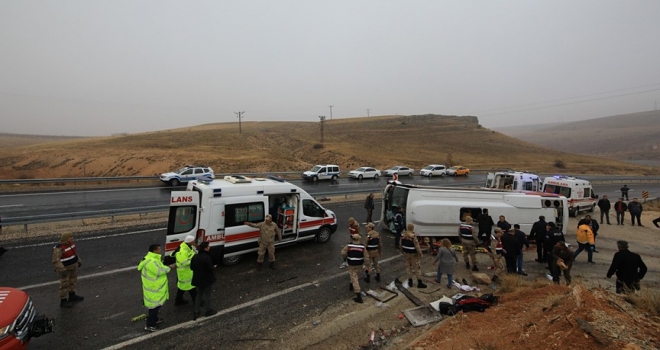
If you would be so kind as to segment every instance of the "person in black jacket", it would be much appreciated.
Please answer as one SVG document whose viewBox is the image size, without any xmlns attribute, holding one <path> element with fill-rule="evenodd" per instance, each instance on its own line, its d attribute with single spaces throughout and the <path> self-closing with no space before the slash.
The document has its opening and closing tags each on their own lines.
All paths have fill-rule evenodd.
<svg viewBox="0 0 660 350">
<path fill-rule="evenodd" d="M 215 266 L 210 252 L 209 242 L 202 242 L 199 246 L 199 253 L 194 256 L 191 261 L 190 266 L 193 273 L 192 281 L 192 285 L 196 287 L 197 291 L 197 298 L 195 299 L 193 320 L 196 320 L 200 313 L 202 303 L 204 303 L 207 310 L 204 315 L 208 317 L 217 313 L 217 311 L 211 308 L 212 285 L 216 280 L 214 273 Z"/>
<path fill-rule="evenodd" d="M 602 199 L 599 200 L 597 204 L 600 210 L 600 224 L 603 224 L 603 217 L 605 216 L 608 225 L 610 225 L 609 212 L 611 208 L 611 204 L 607 196 L 608 195 L 603 195 Z"/>
<path fill-rule="evenodd" d="M 479 229 L 478 236 L 479 239 L 489 252 L 491 252 L 491 241 L 492 229 L 495 224 L 492 218 L 488 213 L 488 209 L 484 208 L 482 212 L 478 218 L 478 225 Z"/>
<path fill-rule="evenodd" d="M 503 234 L 501 238 L 502 246 L 507 268 L 507 273 L 516 273 L 516 261 L 519 254 L 522 248 L 522 243 L 514 236 L 515 232 L 514 228 L 509 230 L 509 231 Z"/>
<path fill-rule="evenodd" d="M 553 259 L 552 252 L 558 241 L 565 241 L 564 236 L 560 229 L 556 226 L 554 222 L 548 222 L 547 227 L 546 234 L 544 242 L 545 260 L 548 264 L 548 268 L 552 274 L 553 268 Z"/>
<path fill-rule="evenodd" d="M 647 271 L 647 267 L 642 260 L 640 255 L 629 251 L 627 242 L 620 239 L 617 243 L 618 251 L 614 256 L 610 267 L 607 273 L 607 278 L 611 278 L 612 275 L 616 273 L 617 278 L 616 283 L 616 293 L 619 294 L 632 292 L 636 290 L 640 290 L 640 280 L 643 279 Z"/>
<path fill-rule="evenodd" d="M 527 238 L 527 236 L 524 232 L 520 230 L 520 224 L 514 224 L 514 234 L 516 238 L 520 243 L 520 249 L 519 253 L 517 257 L 517 273 L 526 277 L 528 274 L 524 272 L 523 267 L 523 244 L 526 248 L 530 248 L 530 244 Z"/>
<path fill-rule="evenodd" d="M 615 201 L 614 207 L 616 215 L 618 225 L 624 225 L 625 214 L 628 209 L 627 203 L 623 202 L 623 198 L 619 198 L 619 199 L 616 203 Z"/>
<path fill-rule="evenodd" d="M 502 229 L 503 233 L 507 234 L 506 233 L 511 229 L 511 224 L 507 222 L 505 216 L 500 214 L 498 222 L 497 221 L 496 226 Z"/>
<path fill-rule="evenodd" d="M 544 216 L 539 216 L 539 220 L 533 224 L 532 228 L 530 232 L 530 240 L 534 240 L 537 246 L 537 259 L 534 260 L 542 264 L 545 260 L 544 248 L 544 244 L 547 228 L 546 229 L 547 223 Z"/>
<path fill-rule="evenodd" d="M 563 240 L 558 240 L 552 252 L 553 259 L 552 268 L 552 275 L 554 284 L 559 284 L 559 276 L 563 273 L 567 286 L 571 284 L 571 275 L 570 273 L 574 259 L 574 252 L 568 248 Z M 560 259 L 564 268 L 560 267 L 557 263 Z"/>
</svg>

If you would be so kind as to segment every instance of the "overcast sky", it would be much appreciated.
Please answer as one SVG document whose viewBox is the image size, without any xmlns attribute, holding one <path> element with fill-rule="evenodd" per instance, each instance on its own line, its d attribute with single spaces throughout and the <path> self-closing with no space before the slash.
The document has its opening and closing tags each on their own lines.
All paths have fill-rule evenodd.
<svg viewBox="0 0 660 350">
<path fill-rule="evenodd" d="M 475 115 L 485 127 L 573 121 L 654 109 L 660 98 L 660 0 L 530 1 L 363 1 L 357 0 L 301 1 L 49 1 L 1 0 L 0 5 L 0 132 L 37 134 L 94 136 L 125 132 L 134 133 L 209 123 L 238 121 L 234 112 L 245 111 L 243 121 L 317 121 L 321 115 L 336 118 L 399 114 L 432 114 Z"/>
</svg>

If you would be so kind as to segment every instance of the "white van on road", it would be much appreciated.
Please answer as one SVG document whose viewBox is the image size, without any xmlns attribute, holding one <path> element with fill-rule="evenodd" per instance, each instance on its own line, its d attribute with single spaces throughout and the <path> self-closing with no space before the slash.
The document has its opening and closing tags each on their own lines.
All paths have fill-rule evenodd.
<svg viewBox="0 0 660 350">
<path fill-rule="evenodd" d="M 310 180 L 314 182 L 321 180 L 330 180 L 334 181 L 338 179 L 340 175 L 340 167 L 337 165 L 327 164 L 329 165 L 316 165 L 308 171 L 306 171 L 301 175 L 304 180 Z"/>
<path fill-rule="evenodd" d="M 210 243 L 212 256 L 215 262 L 222 261 L 226 266 L 238 263 L 242 255 L 251 252 L 257 251 L 260 231 L 244 224 L 244 222 L 258 223 L 264 221 L 266 214 L 271 214 L 274 221 L 282 231 L 282 242 L 276 242 L 276 246 L 300 241 L 315 240 L 320 243 L 326 243 L 337 229 L 337 219 L 334 212 L 323 207 L 312 198 L 306 191 L 295 185 L 278 178 L 252 178 L 241 176 L 227 176 L 211 181 L 190 181 L 186 191 L 171 191 L 170 205 L 166 241 L 166 252 L 172 252 L 182 243 L 187 235 L 195 235 L 197 245 L 206 240 Z"/>
</svg>

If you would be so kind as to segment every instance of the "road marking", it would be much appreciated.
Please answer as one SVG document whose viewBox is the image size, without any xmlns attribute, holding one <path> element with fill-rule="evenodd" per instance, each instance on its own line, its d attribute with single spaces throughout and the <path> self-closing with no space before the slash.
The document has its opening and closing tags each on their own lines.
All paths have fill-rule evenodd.
<svg viewBox="0 0 660 350">
<path fill-rule="evenodd" d="M 97 277 L 114 274 L 133 270 L 137 272 L 137 266 L 128 267 L 114 270 L 106 271 L 88 275 L 80 276 L 79 275 L 78 280 L 87 279 Z M 52 285 L 59 284 L 59 280 L 55 281 L 49 282 L 20 287 L 17 289 L 25 290 L 43 287 Z"/>
<path fill-rule="evenodd" d="M 77 241 L 85 241 L 101 239 L 107 238 L 118 237 L 122 236 L 139 234 L 156 231 L 161 230 L 167 229 L 164 227 L 162 228 L 151 229 L 145 230 L 128 232 L 115 234 L 105 235 L 93 237 L 81 238 L 75 240 Z M 26 245 L 12 247 L 12 249 L 25 248 L 29 248 L 43 246 L 52 245 L 52 242 L 45 242 L 41 243 Z"/>
<path fill-rule="evenodd" d="M 20 207 L 24 205 L 22 204 L 16 204 L 12 205 L 4 205 L 0 206 L 0 208 L 16 207 Z"/>
<path fill-rule="evenodd" d="M 182 323 L 128 340 L 105 348 L 103 350 L 115 350 L 122 349 L 130 345 L 134 345 L 146 340 L 168 333 L 193 326 L 197 324 L 229 313 L 235 311 L 243 309 L 268 300 L 294 292 L 306 287 L 314 286 L 318 286 L 319 283 L 331 280 L 340 277 L 345 277 L 347 273 L 345 271 L 331 276 L 326 277 L 321 280 L 303 283 L 275 293 L 232 307 L 218 311 L 215 315 L 208 317 L 203 317 L 197 320 L 193 320 Z M 382 263 L 390 261 L 402 257 L 398 254 L 392 257 L 379 261 Z"/>
<path fill-rule="evenodd" d="M 75 191 L 53 192 L 40 192 L 32 193 L 12 194 L 8 194 L 0 195 L 0 198 L 9 197 L 34 196 L 56 195 L 67 194 L 90 193 L 114 192 L 131 191 L 150 190 L 159 189 L 163 189 L 163 187 L 150 187 L 148 188 L 135 188 L 113 189 L 95 190 Z"/>
</svg>

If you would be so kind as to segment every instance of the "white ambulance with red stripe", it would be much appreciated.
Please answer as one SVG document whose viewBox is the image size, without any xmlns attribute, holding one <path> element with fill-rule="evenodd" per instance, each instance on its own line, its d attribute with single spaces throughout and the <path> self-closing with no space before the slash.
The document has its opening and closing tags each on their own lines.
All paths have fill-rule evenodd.
<svg viewBox="0 0 660 350">
<path fill-rule="evenodd" d="M 575 217 L 579 212 L 584 211 L 593 212 L 595 208 L 598 196 L 594 194 L 592 184 L 588 181 L 583 179 L 561 175 L 554 175 L 545 178 L 543 184 L 543 192 L 558 194 L 566 197 L 568 201 L 569 216 Z"/>
<path fill-rule="evenodd" d="M 186 191 L 171 191 L 170 208 L 167 231 L 166 252 L 174 251 L 188 235 L 196 236 L 196 244 L 208 240 L 215 263 L 221 261 L 226 265 L 233 265 L 239 263 L 241 255 L 258 250 L 259 230 L 243 224 L 245 222 L 257 223 L 264 221 L 267 214 L 271 214 L 273 220 L 282 231 L 282 242 L 276 242 L 276 246 L 307 240 L 314 240 L 320 243 L 326 243 L 337 228 L 337 221 L 335 213 L 321 206 L 305 190 L 278 177 L 260 178 L 252 178 L 241 176 L 226 176 L 222 179 L 208 180 L 196 180 L 188 183 Z"/>
</svg>

